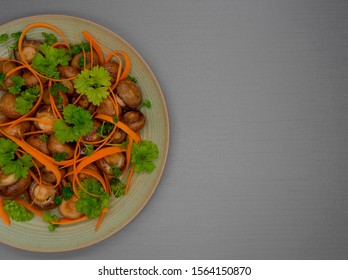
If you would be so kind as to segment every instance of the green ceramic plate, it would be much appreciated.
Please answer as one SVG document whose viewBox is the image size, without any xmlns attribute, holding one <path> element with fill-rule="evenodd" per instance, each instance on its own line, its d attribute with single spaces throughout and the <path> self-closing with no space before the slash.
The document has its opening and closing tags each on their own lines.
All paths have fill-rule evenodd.
<svg viewBox="0 0 348 280">
<path fill-rule="evenodd" d="M 139 86 L 142 90 L 144 97 L 150 99 L 152 103 L 151 109 L 143 110 L 147 120 L 146 124 L 141 133 L 142 138 L 151 140 L 158 145 L 160 155 L 156 163 L 157 168 L 150 174 L 136 174 L 132 180 L 132 186 L 127 195 L 119 199 L 112 200 L 110 207 L 99 230 L 95 231 L 96 220 L 87 221 L 78 224 L 61 226 L 54 232 L 49 232 L 46 224 L 39 218 L 35 217 L 32 221 L 24 223 L 13 222 L 10 226 L 6 226 L 0 220 L 0 241 L 8 245 L 26 250 L 48 252 L 68 251 L 85 247 L 101 241 L 111 236 L 128 224 L 142 209 L 148 201 L 159 183 L 166 161 L 169 142 L 169 128 L 168 115 L 165 100 L 157 80 L 147 64 L 136 51 L 130 45 L 117 35 L 104 27 L 86 20 L 74 17 L 59 15 L 38 15 L 15 20 L 0 26 L 0 33 L 10 33 L 22 30 L 29 24 L 37 22 L 43 22 L 51 24 L 61 29 L 69 41 L 77 43 L 83 41 L 82 31 L 88 31 L 100 44 L 109 49 L 126 51 L 132 60 L 131 75 L 137 78 Z M 41 33 L 46 30 L 38 28 L 29 32 L 27 36 L 34 39 L 42 39 Z M 0 57 L 7 57 L 9 51 L 8 46 L 1 44 L 0 49 Z"/>
</svg>

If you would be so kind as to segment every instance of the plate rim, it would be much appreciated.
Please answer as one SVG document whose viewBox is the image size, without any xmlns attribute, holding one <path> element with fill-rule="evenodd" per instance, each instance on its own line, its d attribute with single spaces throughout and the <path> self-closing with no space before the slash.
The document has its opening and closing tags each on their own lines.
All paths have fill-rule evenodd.
<svg viewBox="0 0 348 280">
<path fill-rule="evenodd" d="M 93 239 L 86 243 L 62 249 L 51 249 L 45 250 L 43 247 L 37 248 L 21 246 L 0 239 L 1 243 L 11 247 L 26 251 L 42 253 L 68 252 L 77 250 L 88 247 L 103 241 L 109 238 L 126 227 L 129 223 L 133 221 L 145 207 L 151 199 L 161 180 L 166 167 L 169 153 L 170 139 L 170 124 L 167 104 L 161 87 L 154 73 L 147 62 L 133 46 L 122 37 L 110 29 L 101 24 L 85 18 L 70 15 L 55 13 L 45 13 L 27 16 L 26 16 L 8 21 L 4 23 L 0 24 L 0 30 L 6 25 L 19 23 L 24 20 L 31 20 L 40 19 L 43 23 L 45 18 L 53 17 L 56 18 L 68 19 L 72 21 L 79 21 L 89 25 L 93 25 L 108 33 L 123 43 L 134 52 L 138 59 L 139 59 L 150 75 L 153 82 L 158 90 L 159 96 L 160 96 L 165 118 L 163 121 L 166 127 L 165 134 L 166 140 L 164 144 L 163 163 L 159 168 L 158 175 L 148 196 L 143 202 L 144 203 L 138 205 L 138 209 L 131 215 L 128 218 L 125 222 L 119 225 L 117 230 L 111 230 L 103 235 L 99 238 Z"/>
</svg>

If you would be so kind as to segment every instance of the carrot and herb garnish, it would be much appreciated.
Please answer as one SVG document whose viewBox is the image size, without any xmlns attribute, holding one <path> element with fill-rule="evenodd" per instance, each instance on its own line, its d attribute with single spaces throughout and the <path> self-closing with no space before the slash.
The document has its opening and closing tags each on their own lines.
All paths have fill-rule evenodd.
<svg viewBox="0 0 348 280">
<path fill-rule="evenodd" d="M 81 33 L 81 41 L 69 42 L 60 29 L 47 23 L 39 22 L 27 26 L 22 31 L 0 35 L 0 44 L 10 44 L 11 58 L 0 58 L 0 90 L 4 92 L 0 96 L 0 112 L 2 116 L 0 120 L 0 217 L 5 225 L 10 225 L 11 221 L 20 222 L 30 221 L 33 217 L 37 216 L 47 223 L 49 231 L 55 231 L 58 227 L 96 219 L 95 230 L 100 228 L 113 199 L 118 199 L 126 195 L 132 189 L 132 179 L 135 173 L 154 171 L 159 152 L 156 143 L 141 138 L 141 131 L 145 124 L 145 115 L 139 110 L 151 108 L 151 102 L 143 97 L 136 78 L 130 75 L 131 63 L 129 55 L 121 50 L 109 50 L 103 46 L 89 33 L 85 31 Z M 31 30 L 37 28 L 46 29 L 38 40 L 31 38 Z"/>
</svg>

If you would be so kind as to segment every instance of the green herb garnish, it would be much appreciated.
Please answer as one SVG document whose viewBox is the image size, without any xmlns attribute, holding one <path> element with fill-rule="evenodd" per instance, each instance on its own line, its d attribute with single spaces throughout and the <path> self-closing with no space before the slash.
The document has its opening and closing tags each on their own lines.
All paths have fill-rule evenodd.
<svg viewBox="0 0 348 280">
<path fill-rule="evenodd" d="M 26 209 L 25 207 L 18 203 L 14 200 L 9 200 L 5 199 L 4 202 L 4 209 L 11 219 L 17 222 L 22 222 L 29 221 L 34 218 L 34 214 Z"/>
<path fill-rule="evenodd" d="M 158 157 L 159 153 L 157 145 L 153 143 L 154 142 L 147 140 L 145 140 L 138 143 L 134 143 L 132 147 L 131 161 L 134 165 L 134 171 L 138 173 L 145 171 L 146 172 L 151 173 L 155 168 L 156 167 L 152 161 L 156 160 Z"/>
<path fill-rule="evenodd" d="M 103 67 L 98 66 L 94 66 L 91 70 L 87 69 L 81 71 L 81 73 L 77 75 L 77 77 L 74 81 L 74 87 L 78 93 L 86 95 L 89 102 L 93 103 L 94 105 L 99 106 L 102 101 L 109 95 L 108 88 L 111 84 L 111 77 L 109 72 Z"/>
<path fill-rule="evenodd" d="M 76 209 L 77 211 L 87 215 L 88 218 L 91 219 L 98 217 L 102 213 L 103 209 L 109 207 L 109 195 L 104 190 L 100 182 L 93 178 L 89 178 L 82 181 L 81 183 L 83 187 L 86 191 L 79 189 L 77 191 L 80 198 L 76 201 Z M 94 196 L 87 193 L 89 193 L 96 195 Z"/>
<path fill-rule="evenodd" d="M 26 153 L 21 156 L 23 157 L 17 157 L 16 155 L 17 149 L 19 146 L 11 140 L 3 138 L 0 138 L 0 166 L 3 171 L 6 175 L 10 174 L 14 174 L 16 179 L 24 178 L 28 176 L 29 170 L 33 165 L 32 161 L 32 157 Z"/>
<path fill-rule="evenodd" d="M 59 141 L 63 143 L 68 142 L 72 142 L 76 141 L 81 137 L 86 135 L 93 130 L 93 126 L 92 115 L 88 111 L 83 109 L 80 107 L 70 104 L 64 108 L 63 111 L 64 120 L 60 119 L 56 120 L 53 126 L 53 131 L 54 129 L 55 136 Z"/>
</svg>

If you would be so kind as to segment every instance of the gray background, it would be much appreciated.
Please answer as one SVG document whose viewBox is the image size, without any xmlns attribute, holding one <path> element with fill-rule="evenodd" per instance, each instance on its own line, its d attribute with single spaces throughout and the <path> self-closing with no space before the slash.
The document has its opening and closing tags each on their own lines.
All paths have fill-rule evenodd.
<svg viewBox="0 0 348 280">
<path fill-rule="evenodd" d="M 158 79 L 167 101 L 171 127 L 171 144 L 166 168 L 157 190 L 145 208 L 126 228 L 99 244 L 73 252 L 45 254 L 22 251 L 0 244 L 0 258 L 5 259 L 326 259 L 346 259 L 348 255 L 348 187 L 348 5 L 348 1 L 292 0 L 189 1 L 185 0 L 173 1 L 145 0 L 109 1 L 5 1 L 1 0 L 0 23 L 26 16 L 44 13 L 57 13 L 86 18 L 113 30 L 135 47 L 151 67 Z"/>
</svg>

